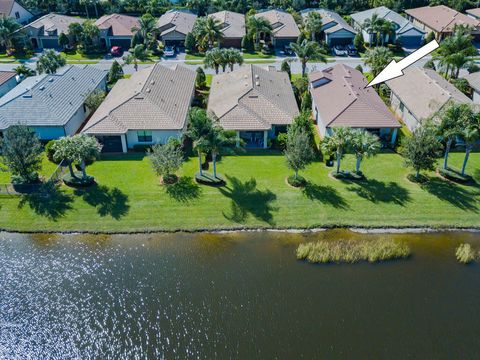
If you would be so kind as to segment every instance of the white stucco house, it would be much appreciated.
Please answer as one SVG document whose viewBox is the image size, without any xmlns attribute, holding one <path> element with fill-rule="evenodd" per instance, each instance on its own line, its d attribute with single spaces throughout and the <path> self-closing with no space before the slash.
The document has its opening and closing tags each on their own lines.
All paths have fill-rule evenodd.
<svg viewBox="0 0 480 360">
<path fill-rule="evenodd" d="M 153 66 L 134 73 L 131 78 L 118 81 L 101 105 L 88 121 L 82 132 L 96 137 L 103 145 L 102 152 L 126 152 L 138 145 L 152 145 L 158 143 L 164 144 L 171 138 L 180 139 L 187 125 L 188 114 L 194 95 L 196 72 L 180 65 L 169 67 L 157 63 Z"/>
</svg>

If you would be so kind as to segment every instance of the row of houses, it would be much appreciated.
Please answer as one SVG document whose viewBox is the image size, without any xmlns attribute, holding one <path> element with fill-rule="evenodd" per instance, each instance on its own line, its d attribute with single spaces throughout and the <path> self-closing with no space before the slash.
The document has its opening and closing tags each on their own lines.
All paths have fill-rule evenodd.
<svg viewBox="0 0 480 360">
<path fill-rule="evenodd" d="M 98 109 L 93 113 L 84 105 L 88 95 L 97 89 L 106 90 L 106 72 L 93 66 L 68 66 L 56 74 L 29 77 L 17 85 L 18 78 L 8 72 L 0 73 L 0 93 L 4 94 L 0 99 L 0 133 L 12 125 L 26 124 L 44 141 L 82 132 L 97 137 L 104 146 L 103 152 L 125 152 L 137 146 L 164 143 L 170 138 L 180 138 L 188 125 L 188 115 L 195 93 L 196 72 L 182 65 L 168 66 L 158 63 L 153 66 L 136 72 L 131 78 L 121 80 L 114 86 Z M 366 88 L 367 81 L 361 72 L 343 64 L 338 64 L 321 71 L 314 71 L 308 75 L 309 89 L 312 99 L 312 116 L 322 138 L 331 135 L 333 128 L 342 126 L 365 129 L 378 135 L 385 144 L 395 144 L 402 121 L 411 131 L 424 119 L 431 117 L 453 102 L 471 104 L 480 102 L 480 73 L 468 74 L 467 79 L 476 92 L 473 101 L 433 70 L 416 67 L 408 68 L 403 76 L 386 82 L 392 93 L 390 110 L 373 88 Z M 237 138 L 250 148 L 267 148 L 270 140 L 275 138 L 280 132 L 285 132 L 287 127 L 299 113 L 297 104 L 288 74 L 277 70 L 272 66 L 265 68 L 250 64 L 231 72 L 213 76 L 207 110 L 223 129 L 237 131 Z"/>
</svg>

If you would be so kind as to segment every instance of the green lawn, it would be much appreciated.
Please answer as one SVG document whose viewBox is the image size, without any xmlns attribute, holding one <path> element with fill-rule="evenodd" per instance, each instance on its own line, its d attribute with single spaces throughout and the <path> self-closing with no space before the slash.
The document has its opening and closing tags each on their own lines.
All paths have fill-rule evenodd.
<svg viewBox="0 0 480 360">
<path fill-rule="evenodd" d="M 84 54 L 79 52 L 75 50 L 71 51 L 66 51 L 68 52 L 62 51 L 61 53 L 66 59 L 68 61 L 82 61 L 89 62 L 95 60 L 100 60 L 104 58 L 106 54 L 104 53 L 98 53 Z"/>
<path fill-rule="evenodd" d="M 185 60 L 203 60 L 205 56 L 205 54 L 199 53 L 194 54 L 188 53 L 185 56 Z"/>
<path fill-rule="evenodd" d="M 478 227 L 480 223 L 480 186 L 462 186 L 447 182 L 433 175 L 430 182 L 423 186 L 411 183 L 406 178 L 408 170 L 403 167 L 401 157 L 395 154 L 383 154 L 364 162 L 363 169 L 369 180 L 364 182 L 350 183 L 332 179 L 327 174 L 332 170 L 321 163 L 315 163 L 302 173 L 311 183 L 303 190 L 292 188 L 285 183 L 285 177 L 292 173 L 287 169 L 283 155 L 270 152 L 224 157 L 217 168 L 227 181 L 226 187 L 217 188 L 197 185 L 191 179 L 197 168 L 197 158 L 192 158 L 183 166 L 180 184 L 168 187 L 161 186 L 146 157 L 136 154 L 106 158 L 88 167 L 89 173 L 95 176 L 99 185 L 85 190 L 73 190 L 63 186 L 55 196 L 44 198 L 32 196 L 16 197 L 0 196 L 0 228 L 11 230 L 52 231 L 82 230 L 101 231 L 127 231 L 261 227 L 299 228 L 329 226 L 434 226 Z M 480 152 L 471 156 L 468 170 L 480 181 Z M 451 163 L 460 167 L 463 153 L 453 153 Z M 354 159 L 349 156 L 344 160 L 343 169 L 354 168 Z"/>
<path fill-rule="evenodd" d="M 275 55 L 273 54 L 263 54 L 262 52 L 258 52 L 243 52 L 242 54 L 245 60 L 248 59 L 271 59 L 275 58 Z"/>
</svg>

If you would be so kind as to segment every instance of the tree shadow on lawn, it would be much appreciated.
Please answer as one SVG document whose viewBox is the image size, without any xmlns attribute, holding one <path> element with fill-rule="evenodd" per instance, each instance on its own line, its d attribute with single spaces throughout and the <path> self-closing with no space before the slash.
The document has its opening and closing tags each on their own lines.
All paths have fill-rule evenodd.
<svg viewBox="0 0 480 360">
<path fill-rule="evenodd" d="M 476 199 L 480 194 L 478 190 L 478 186 L 473 186 L 469 188 L 476 188 L 476 192 L 467 191 L 465 188 L 459 186 L 452 182 L 446 181 L 436 177 L 430 177 L 428 182 L 427 182 L 420 186 L 425 190 L 439 199 L 448 202 L 454 206 L 465 211 L 471 211 L 477 213 L 479 208 L 476 204 Z"/>
<path fill-rule="evenodd" d="M 309 182 L 303 189 L 302 191 L 305 196 L 312 201 L 315 200 L 319 201 L 321 203 L 330 205 L 336 208 L 344 209 L 348 209 L 349 207 L 348 203 L 345 200 L 334 187 L 328 185 L 326 186 L 314 184 Z"/>
<path fill-rule="evenodd" d="M 23 195 L 18 205 L 20 209 L 27 205 L 38 215 L 45 217 L 51 220 L 56 221 L 65 215 L 67 211 L 71 210 L 72 208 L 73 197 L 64 193 L 63 191 L 56 186 L 48 185 L 44 185 L 39 191 L 34 193 Z"/>
<path fill-rule="evenodd" d="M 259 190 L 256 188 L 257 184 L 254 178 L 244 182 L 235 177 L 226 176 L 228 185 L 222 188 L 219 188 L 221 194 L 231 199 L 231 214 L 223 213 L 224 217 L 229 220 L 238 223 L 244 223 L 246 220 L 249 214 L 260 220 L 264 221 L 270 225 L 274 225 L 272 211 L 277 211 L 277 209 L 270 204 L 276 200 L 277 196 L 269 190 Z"/>
<path fill-rule="evenodd" d="M 165 185 L 165 192 L 173 199 L 179 202 L 187 203 L 191 201 L 200 197 L 201 193 L 201 188 L 195 183 L 191 177 L 182 176 L 175 184 Z"/>
<path fill-rule="evenodd" d="M 102 217 L 109 215 L 113 218 L 117 220 L 128 214 L 130 207 L 128 203 L 128 196 L 116 187 L 111 189 L 106 186 L 96 184 L 90 187 L 76 190 L 75 189 L 74 194 L 82 197 L 85 202 L 94 207 L 97 208 L 97 213 Z"/>
<path fill-rule="evenodd" d="M 368 179 L 361 181 L 344 181 L 352 185 L 346 188 L 349 191 L 355 192 L 359 196 L 372 202 L 377 203 L 381 202 L 386 203 L 394 203 L 398 205 L 405 206 L 411 199 L 409 191 L 395 182 L 390 182 L 386 183 L 373 179 Z"/>
</svg>

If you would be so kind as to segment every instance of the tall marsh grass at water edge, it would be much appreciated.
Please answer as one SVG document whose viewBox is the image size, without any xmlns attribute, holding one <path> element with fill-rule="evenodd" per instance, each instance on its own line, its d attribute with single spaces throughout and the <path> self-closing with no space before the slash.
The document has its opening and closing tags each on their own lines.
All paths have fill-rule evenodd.
<svg viewBox="0 0 480 360">
<path fill-rule="evenodd" d="M 402 242 L 398 242 L 391 239 L 381 238 L 372 240 L 349 240 L 323 241 L 304 243 L 299 245 L 296 251 L 297 260 L 305 260 L 312 263 L 355 263 L 361 261 L 367 261 L 371 263 L 407 257 L 412 253 L 408 245 Z"/>
<path fill-rule="evenodd" d="M 457 261 L 463 264 L 467 264 L 475 260 L 476 255 L 476 251 L 473 249 L 471 245 L 467 243 L 463 243 L 458 246 L 455 253 Z"/>
</svg>

